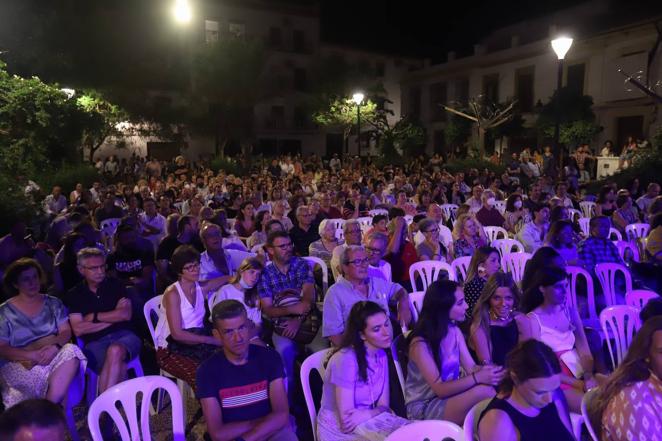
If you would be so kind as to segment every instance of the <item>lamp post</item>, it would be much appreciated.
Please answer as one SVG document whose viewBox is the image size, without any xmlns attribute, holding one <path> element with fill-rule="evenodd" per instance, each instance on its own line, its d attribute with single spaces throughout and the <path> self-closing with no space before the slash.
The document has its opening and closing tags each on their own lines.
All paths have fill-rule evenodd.
<svg viewBox="0 0 662 441">
<path fill-rule="evenodd" d="M 192 16 L 192 12 L 188 0 L 175 0 L 175 4 L 173 8 L 173 14 L 177 22 L 184 24 L 190 22 Z"/>
<path fill-rule="evenodd" d="M 560 127 L 560 91 L 562 87 L 563 61 L 573 42 L 573 39 L 568 37 L 559 37 L 551 41 L 551 45 L 558 59 L 558 65 L 557 78 L 555 119 L 554 142 L 555 149 L 559 156 L 560 169 L 562 170 L 563 164 L 563 152 L 559 145 Z"/>
<path fill-rule="evenodd" d="M 357 135 L 358 155 L 361 156 L 361 143 L 360 138 L 361 130 L 360 107 L 364 99 L 364 94 L 361 92 L 357 92 L 353 94 L 352 99 L 357 107 Z"/>
</svg>

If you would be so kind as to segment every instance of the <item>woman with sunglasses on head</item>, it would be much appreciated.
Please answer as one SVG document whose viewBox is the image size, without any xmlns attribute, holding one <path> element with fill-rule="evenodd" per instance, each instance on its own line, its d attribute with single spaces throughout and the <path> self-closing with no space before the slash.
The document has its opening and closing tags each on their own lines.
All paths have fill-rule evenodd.
<svg viewBox="0 0 662 441">
<path fill-rule="evenodd" d="M 457 424 L 462 424 L 466 415 L 473 405 L 496 394 L 494 388 L 503 377 L 503 371 L 501 367 L 491 365 L 483 366 L 476 365 L 467 348 L 463 335 L 456 323 L 464 320 L 467 307 L 461 287 L 455 281 L 439 280 L 432 283 L 426 291 L 419 319 L 407 339 L 409 346 L 409 358 L 405 391 L 405 398 L 408 418 L 417 420 L 436 419 L 451 421 Z M 468 374 L 460 379 L 460 367 Z"/>
<path fill-rule="evenodd" d="M 358 441 L 382 439 L 401 426 L 407 424 L 407 420 L 393 415 L 389 405 L 389 367 L 390 359 L 388 355 L 392 341 L 392 331 L 389 316 L 377 303 L 369 301 L 361 301 L 354 304 L 350 312 L 340 344 L 337 348 L 333 349 L 327 363 L 320 411 L 317 420 L 317 439 L 321 441 Z"/>
<path fill-rule="evenodd" d="M 479 363 L 483 365 L 495 364 L 503 367 L 507 353 L 517 345 L 523 314 L 516 312 L 519 305 L 520 292 L 509 273 L 497 272 L 489 278 L 474 308 L 470 332 L 470 343 L 476 353 Z"/>
<path fill-rule="evenodd" d="M 157 360 L 161 368 L 195 386 L 195 368 L 215 351 L 219 343 L 211 334 L 211 328 L 206 317 L 205 303 L 209 294 L 228 282 L 228 276 L 222 276 L 199 283 L 200 271 L 200 254 L 191 246 L 183 245 L 177 247 L 170 260 L 171 267 L 179 279 L 167 288 L 163 295 L 161 306 L 161 315 L 156 326 L 155 333 Z"/>
</svg>

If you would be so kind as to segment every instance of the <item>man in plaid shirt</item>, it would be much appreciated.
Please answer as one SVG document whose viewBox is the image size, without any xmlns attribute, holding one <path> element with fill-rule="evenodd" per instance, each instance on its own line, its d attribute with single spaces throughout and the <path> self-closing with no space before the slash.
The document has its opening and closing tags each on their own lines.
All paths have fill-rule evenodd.
<svg viewBox="0 0 662 441">
<path fill-rule="evenodd" d="M 275 348 L 282 357 L 288 381 L 288 393 L 290 397 L 294 387 L 294 363 L 298 352 L 300 348 L 293 340 L 297 333 L 301 324 L 300 317 L 308 313 L 311 309 L 315 301 L 314 275 L 309 265 L 304 259 L 294 256 L 293 251 L 293 243 L 287 232 L 279 231 L 274 231 L 267 238 L 266 248 L 272 263 L 265 268 L 258 283 L 258 289 L 263 313 L 273 321 L 285 320 L 285 327 L 280 335 L 274 332 L 273 341 Z M 290 303 L 286 306 L 278 306 L 278 300 L 284 295 L 299 295 L 299 301 Z"/>
</svg>

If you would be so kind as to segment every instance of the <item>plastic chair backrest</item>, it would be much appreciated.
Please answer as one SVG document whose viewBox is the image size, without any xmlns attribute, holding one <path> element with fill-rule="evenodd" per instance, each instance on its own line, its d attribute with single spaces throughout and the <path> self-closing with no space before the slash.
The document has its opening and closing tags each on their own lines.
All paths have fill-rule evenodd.
<svg viewBox="0 0 662 441">
<path fill-rule="evenodd" d="M 372 225 L 372 217 L 368 217 L 360 217 L 356 219 L 359 223 L 362 229 L 365 228 L 370 228 Z"/>
<path fill-rule="evenodd" d="M 328 221 L 332 223 L 333 224 L 335 229 L 342 229 L 343 225 L 344 225 L 345 221 L 344 219 L 329 219 Z"/>
<path fill-rule="evenodd" d="M 417 321 L 421 311 L 425 294 L 425 291 L 415 291 L 409 294 L 410 304 L 413 306 L 412 311 L 414 321 Z"/>
<path fill-rule="evenodd" d="M 581 217 L 581 211 L 573 208 L 569 208 L 567 209 L 569 216 L 569 220 L 574 223 L 579 217 Z"/>
<path fill-rule="evenodd" d="M 584 218 L 592 218 L 595 213 L 595 209 L 596 203 L 591 201 L 581 201 L 579 204 L 581 210 Z"/>
<path fill-rule="evenodd" d="M 639 250 L 637 246 L 631 242 L 627 241 L 620 240 L 614 242 L 614 243 L 618 250 L 620 255 L 624 262 L 627 261 L 626 256 L 626 252 L 629 250 L 632 254 L 632 258 L 635 262 L 639 262 L 640 260 L 639 254 Z"/>
<path fill-rule="evenodd" d="M 581 230 L 585 237 L 588 237 L 590 234 L 590 218 L 584 217 L 580 217 L 578 222 Z"/>
<path fill-rule="evenodd" d="M 439 223 L 439 236 L 441 241 L 448 250 L 453 241 L 452 233 L 450 229 L 441 223 Z"/>
<path fill-rule="evenodd" d="M 478 434 L 478 418 L 490 402 L 492 398 L 487 398 L 475 404 L 469 411 L 466 416 L 464 420 L 463 427 L 465 439 L 467 441 L 479 441 Z"/>
<path fill-rule="evenodd" d="M 607 306 L 611 306 L 616 304 L 615 279 L 617 273 L 620 272 L 624 275 L 626 285 L 625 292 L 632 291 L 632 278 L 627 267 L 617 263 L 601 263 L 595 265 L 595 272 L 603 290 Z"/>
<path fill-rule="evenodd" d="M 300 375 L 304 397 L 308 411 L 313 433 L 314 440 L 317 440 L 317 412 L 310 387 L 310 374 L 312 370 L 316 370 L 324 382 L 325 373 L 326 369 L 324 363 L 328 353 L 333 349 L 329 348 L 314 353 L 305 359 L 301 366 Z"/>
<path fill-rule="evenodd" d="M 649 300 L 661 297 L 656 293 L 657 292 L 641 289 L 626 292 L 625 301 L 626 301 L 626 305 L 634 307 L 640 310 L 647 304 Z"/>
<path fill-rule="evenodd" d="M 616 229 L 612 227 L 610 227 L 608 238 L 613 241 L 622 241 L 623 238 L 622 237 L 621 232 Z M 614 238 L 615 236 L 615 240 Z"/>
<path fill-rule="evenodd" d="M 100 229 L 106 236 L 111 237 L 114 235 L 121 220 L 120 218 L 109 218 L 100 222 Z"/>
<path fill-rule="evenodd" d="M 455 219 L 455 215 L 459 207 L 455 204 L 442 204 L 441 207 L 444 218 L 448 220 L 449 219 Z"/>
<path fill-rule="evenodd" d="M 249 257 L 255 257 L 256 253 L 234 249 L 226 249 L 225 252 L 231 257 L 233 267 L 238 268 L 240 267 L 243 260 Z"/>
<path fill-rule="evenodd" d="M 143 310 L 148 329 L 152 338 L 153 343 L 156 348 L 156 344 L 157 346 L 155 331 L 159 320 L 163 319 L 161 312 L 161 307 L 163 295 L 158 295 L 146 301 L 144 305 Z M 153 321 L 152 313 L 155 313 L 157 317 L 157 321 L 155 324 Z"/>
<path fill-rule="evenodd" d="M 508 233 L 504 228 L 496 226 L 488 226 L 482 227 L 489 242 L 499 239 L 499 235 L 503 239 L 508 239 Z"/>
<path fill-rule="evenodd" d="M 463 256 L 455 259 L 450 263 L 455 272 L 459 282 L 461 280 L 466 282 L 467 273 L 471 262 L 472 256 Z"/>
<path fill-rule="evenodd" d="M 344 232 L 343 228 L 337 228 L 335 232 L 335 237 L 340 241 L 344 241 Z"/>
<path fill-rule="evenodd" d="M 592 399 L 594 398 L 598 388 L 592 388 L 585 393 L 582 399 L 581 404 L 581 412 L 587 429 L 590 436 L 593 441 L 600 441 L 600 440 L 592 426 L 591 422 L 589 417 L 588 408 Z"/>
<path fill-rule="evenodd" d="M 404 218 L 407 224 L 408 225 L 412 224 L 413 220 L 413 216 L 411 215 L 405 215 Z"/>
<path fill-rule="evenodd" d="M 388 210 L 384 209 L 373 209 L 368 212 L 369 216 L 373 217 L 377 215 L 384 215 L 388 216 Z"/>
<path fill-rule="evenodd" d="M 420 261 L 413 264 L 409 267 L 409 272 L 412 290 L 417 290 L 416 285 L 416 276 L 419 275 L 423 285 L 422 290 L 425 291 L 432 282 L 438 279 L 441 271 L 446 271 L 450 280 L 456 281 L 457 279 L 455 272 L 450 264 L 444 262 L 429 260 L 425 261 Z"/>
<path fill-rule="evenodd" d="M 523 252 L 521 253 L 508 253 L 504 254 L 501 260 L 502 269 L 506 272 L 510 273 L 512 277 L 514 282 L 519 283 L 522 281 L 526 264 L 528 260 L 532 259 L 532 254 Z"/>
<path fill-rule="evenodd" d="M 498 200 L 496 201 L 495 202 L 495 207 L 502 215 L 505 213 L 506 207 L 506 201 Z"/>
<path fill-rule="evenodd" d="M 392 342 L 391 347 L 391 354 L 393 359 L 394 365 L 400 386 L 404 397 L 405 396 L 405 379 L 403 371 L 398 357 L 397 344 L 397 338 L 403 338 L 403 335 L 401 334 Z"/>
<path fill-rule="evenodd" d="M 625 230 L 628 240 L 633 241 L 639 238 L 646 237 L 650 230 L 650 225 L 646 223 L 634 223 L 626 226 Z"/>
<path fill-rule="evenodd" d="M 172 432 L 174 441 L 185 441 L 185 429 L 184 425 L 185 417 L 183 404 L 181 395 L 175 383 L 169 379 L 161 376 L 146 376 L 125 381 L 114 386 L 102 393 L 90 406 L 87 419 L 89 428 L 93 441 L 103 441 L 99 423 L 100 418 L 103 413 L 108 413 L 117 426 L 122 440 L 139 440 L 148 441 L 152 440 L 149 424 L 149 419 L 152 395 L 156 390 L 163 389 L 170 395 L 172 414 Z M 140 410 L 137 409 L 137 397 L 141 393 L 141 401 Z M 122 414 L 118 409 L 117 405 L 118 401 L 123 409 Z"/>
<path fill-rule="evenodd" d="M 587 294 L 588 312 L 589 316 L 587 319 L 597 324 L 598 318 L 595 302 L 595 292 L 593 279 L 589 272 L 580 267 L 574 266 L 567 266 L 566 271 L 570 276 L 570 289 L 568 299 L 570 304 L 579 311 L 580 309 L 577 302 L 577 285 L 578 277 L 581 276 L 584 278 L 586 284 Z"/>
<path fill-rule="evenodd" d="M 524 252 L 525 250 L 524 246 L 518 240 L 514 239 L 496 239 L 491 242 L 491 246 L 495 248 L 499 251 L 501 257 L 507 253 L 518 252 Z M 513 248 L 517 248 L 517 251 L 513 251 Z"/>
<path fill-rule="evenodd" d="M 606 339 L 613 367 L 616 368 L 624 358 L 635 334 L 641 326 L 638 309 L 634 307 L 625 305 L 617 305 L 605 308 L 600 314 L 600 324 L 605 336 L 613 336 L 613 344 L 616 350 L 614 351 L 612 347 L 612 339 Z"/>
<path fill-rule="evenodd" d="M 315 267 L 318 266 L 322 269 L 322 288 L 323 290 L 322 295 L 326 294 L 328 287 L 328 268 L 325 262 L 320 258 L 312 256 L 304 256 L 303 259 L 307 261 L 312 270 L 315 271 Z"/>
<path fill-rule="evenodd" d="M 449 421 L 435 420 L 426 420 L 422 421 L 417 421 L 406 425 L 398 429 L 389 435 L 384 441 L 402 441 L 445 440 L 464 441 L 464 434 L 462 428 L 455 424 Z"/>
</svg>

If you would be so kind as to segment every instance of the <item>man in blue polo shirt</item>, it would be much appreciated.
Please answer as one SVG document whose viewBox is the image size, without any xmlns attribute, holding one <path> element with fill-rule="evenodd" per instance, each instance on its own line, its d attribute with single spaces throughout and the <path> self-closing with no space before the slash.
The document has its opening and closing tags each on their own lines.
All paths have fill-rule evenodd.
<svg viewBox="0 0 662 441">
<path fill-rule="evenodd" d="M 213 308 L 212 317 L 214 325 L 213 334 L 222 344 L 222 349 L 201 364 L 197 371 L 196 382 L 196 396 L 200 400 L 209 435 L 213 441 L 240 440 L 296 441 L 297 437 L 289 425 L 289 411 L 284 382 L 284 370 L 279 354 L 272 349 L 250 344 L 250 333 L 246 311 L 243 305 L 235 300 L 223 300 Z"/>
</svg>

